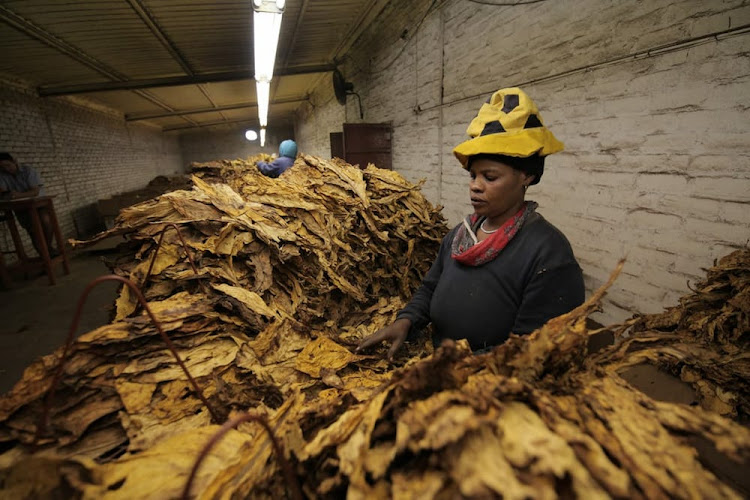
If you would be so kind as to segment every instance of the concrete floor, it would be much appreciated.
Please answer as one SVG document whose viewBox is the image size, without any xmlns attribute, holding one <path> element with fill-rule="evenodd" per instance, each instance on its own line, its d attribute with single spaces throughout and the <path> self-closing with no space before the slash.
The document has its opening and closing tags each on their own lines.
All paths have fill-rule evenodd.
<svg viewBox="0 0 750 500">
<path fill-rule="evenodd" d="M 75 253 L 70 260 L 70 275 L 63 275 L 62 264 L 55 267 L 57 284 L 51 287 L 45 273 L 32 279 L 15 278 L 11 290 L 0 290 L 0 317 L 4 319 L 0 325 L 0 394 L 6 393 L 21 377 L 25 368 L 37 358 L 50 353 L 63 344 L 68 333 L 80 295 L 90 281 L 98 276 L 109 274 L 108 268 L 103 264 L 101 250 Z M 76 335 L 87 332 L 108 322 L 110 312 L 117 294 L 118 283 L 102 283 L 89 294 Z"/>
</svg>

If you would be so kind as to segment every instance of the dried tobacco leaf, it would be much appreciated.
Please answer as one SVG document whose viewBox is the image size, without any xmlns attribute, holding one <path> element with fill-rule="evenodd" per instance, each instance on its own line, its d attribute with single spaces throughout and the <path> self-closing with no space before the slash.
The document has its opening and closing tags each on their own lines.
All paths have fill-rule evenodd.
<svg viewBox="0 0 750 500">
<path fill-rule="evenodd" d="M 730 407 L 745 411 L 747 399 L 748 254 L 740 252 L 724 257 L 692 295 L 661 315 L 642 316 L 628 324 L 630 338 L 593 356 L 587 356 L 586 316 L 598 307 L 606 286 L 578 309 L 553 320 L 529 336 L 514 337 L 488 354 L 473 355 L 465 342 L 447 342 L 435 351 L 421 341 L 404 346 L 396 367 L 375 356 L 355 356 L 351 351 L 360 339 L 392 321 L 428 268 L 446 228 L 437 209 L 397 173 L 301 155 L 294 167 L 276 180 L 260 175 L 252 159 L 194 165 L 193 191 L 175 191 L 124 211 L 109 234 L 128 234 L 124 257 L 112 265 L 116 273 L 141 280 L 165 222 L 177 222 L 200 272 L 195 276 L 173 231 L 165 236 L 166 253 L 144 291 L 183 358 L 223 417 L 249 408 L 265 414 L 307 496 L 325 498 L 581 497 L 586 498 L 739 498 L 750 493 L 715 469 L 695 440 L 702 440 L 735 464 L 750 465 L 750 430 L 703 409 L 655 401 L 627 384 L 617 372 L 640 361 L 665 364 L 701 388 L 709 407 L 724 413 Z M 82 336 L 74 347 L 52 410 L 52 432 L 38 452 L 28 447 L 58 353 L 36 361 L 11 393 L 0 399 L 0 443 L 8 450 L 0 456 L 0 494 L 65 494 L 100 498 L 177 497 L 197 454 L 217 428 L 143 312 L 124 314 L 118 321 Z M 281 498 L 287 493 L 286 480 L 274 458 L 270 439 L 257 424 L 242 424 L 211 452 L 192 492 L 202 498 Z M 123 293 L 119 302 L 136 310 L 130 297 Z M 37 471 L 48 479 L 34 486 Z"/>
<path fill-rule="evenodd" d="M 720 259 L 716 265 L 708 270 L 706 280 L 697 283 L 692 293 L 681 298 L 679 306 L 668 308 L 664 313 L 638 316 L 618 331 L 623 340 L 618 349 L 605 352 L 598 356 L 597 363 L 608 365 L 609 369 L 623 372 L 626 368 L 645 363 L 652 364 L 679 377 L 693 387 L 703 407 L 743 422 L 750 421 L 750 314 L 745 300 L 750 296 L 750 249 L 744 248 L 736 251 Z"/>
</svg>

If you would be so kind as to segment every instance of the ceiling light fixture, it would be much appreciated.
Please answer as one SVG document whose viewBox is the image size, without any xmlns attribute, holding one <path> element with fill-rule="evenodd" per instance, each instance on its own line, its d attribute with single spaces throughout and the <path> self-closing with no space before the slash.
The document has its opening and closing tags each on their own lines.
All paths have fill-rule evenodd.
<svg viewBox="0 0 750 500">
<path fill-rule="evenodd" d="M 245 134 L 245 138 L 249 141 L 254 141 L 259 138 L 258 137 L 258 133 L 254 130 L 250 129 L 248 129 Z"/>
<path fill-rule="evenodd" d="M 262 127 L 266 127 L 267 123 L 270 93 L 270 82 L 264 81 L 256 81 L 256 92 L 258 107 L 258 115 L 261 128 Z"/>
<path fill-rule="evenodd" d="M 270 83 L 272 79 L 283 12 L 285 7 L 285 0 L 253 0 L 253 6 L 254 12 L 253 17 L 254 47 L 256 92 L 258 107 L 258 115 L 261 128 L 261 147 L 265 141 L 265 129 L 267 125 L 270 96 Z"/>
<path fill-rule="evenodd" d="M 261 128 L 260 131 L 260 146 L 264 148 L 266 135 L 266 130 L 265 128 Z"/>
</svg>

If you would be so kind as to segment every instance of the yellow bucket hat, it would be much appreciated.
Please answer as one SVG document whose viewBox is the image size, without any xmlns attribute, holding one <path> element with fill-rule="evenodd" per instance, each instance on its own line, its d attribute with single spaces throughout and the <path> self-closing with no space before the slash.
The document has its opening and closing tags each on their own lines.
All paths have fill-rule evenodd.
<svg viewBox="0 0 750 500">
<path fill-rule="evenodd" d="M 563 150 L 564 146 L 544 125 L 536 105 L 526 93 L 519 88 L 504 88 L 494 93 L 480 109 L 478 114 L 472 121 L 467 130 L 470 139 L 458 145 L 452 152 L 466 169 L 469 157 L 480 154 L 496 154 L 517 157 L 528 157 L 537 153 L 543 157 Z"/>
</svg>

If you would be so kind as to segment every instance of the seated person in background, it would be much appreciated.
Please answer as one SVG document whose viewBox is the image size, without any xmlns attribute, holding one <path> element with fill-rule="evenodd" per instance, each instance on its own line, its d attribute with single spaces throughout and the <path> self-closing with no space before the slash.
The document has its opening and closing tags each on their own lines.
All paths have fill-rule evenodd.
<svg viewBox="0 0 750 500">
<path fill-rule="evenodd" d="M 26 165 L 19 165 L 13 157 L 8 152 L 0 152 L 0 200 L 11 200 L 34 197 L 43 195 L 42 187 L 43 183 L 38 173 L 32 168 Z M 60 254 L 52 248 L 53 231 L 49 212 L 45 209 L 39 209 L 39 215 L 41 224 L 48 250 L 52 257 Z M 32 225 L 32 217 L 29 211 L 23 210 L 13 212 L 20 225 L 30 234 L 35 249 L 41 256 L 40 244 L 34 236 Z"/>
<path fill-rule="evenodd" d="M 398 315 L 394 323 L 378 331 L 361 342 L 357 352 L 386 340 L 392 344 L 387 357 L 392 358 L 409 334 L 433 323 L 433 342 L 436 347 L 445 339 L 467 339 L 473 351 L 481 351 L 505 342 L 511 333 L 522 335 L 529 334 L 553 318 L 570 311 L 584 301 L 584 284 L 581 270 L 566 236 L 536 211 L 537 203 L 525 199 L 527 189 L 541 180 L 546 156 L 561 151 L 563 146 L 544 125 L 534 102 L 519 87 L 498 90 L 482 107 L 468 128 L 470 139 L 456 146 L 454 153 L 461 165 L 469 174 L 469 193 L 474 212 L 449 232 L 443 240 L 437 258 L 410 302 Z"/>
<path fill-rule="evenodd" d="M 292 140 L 285 140 L 280 144 L 279 151 L 279 157 L 270 163 L 262 162 L 263 161 L 257 163 L 257 168 L 266 176 L 274 178 L 278 177 L 293 165 L 297 154 L 297 144 Z"/>
</svg>

